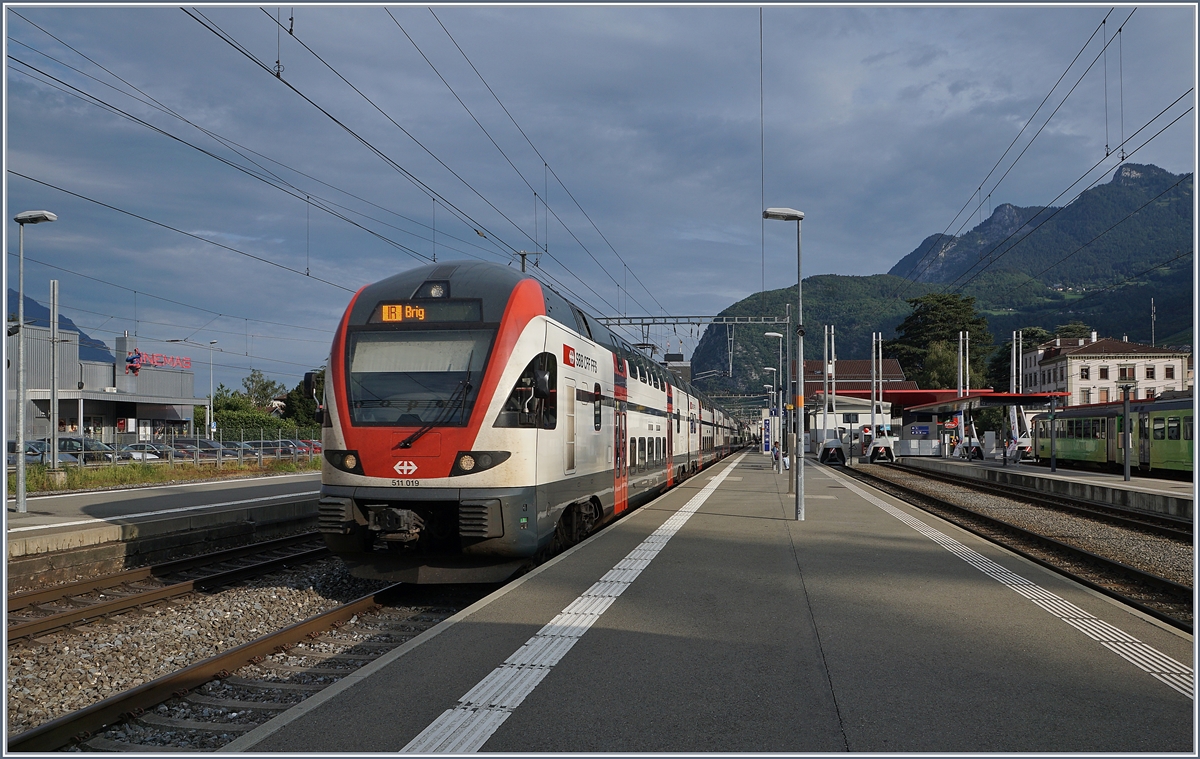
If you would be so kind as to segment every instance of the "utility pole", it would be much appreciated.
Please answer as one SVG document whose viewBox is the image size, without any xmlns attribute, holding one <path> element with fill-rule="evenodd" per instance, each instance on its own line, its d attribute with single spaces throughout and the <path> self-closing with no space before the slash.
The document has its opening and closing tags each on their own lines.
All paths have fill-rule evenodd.
<svg viewBox="0 0 1200 759">
<path fill-rule="evenodd" d="M 526 259 L 526 256 L 539 256 L 542 254 L 540 252 L 532 253 L 527 252 L 522 250 L 523 251 L 517 251 L 517 256 L 521 256 L 521 270 L 524 271 L 524 259 Z M 533 265 L 538 265 L 538 259 L 534 258 Z"/>
<path fill-rule="evenodd" d="M 49 449 L 50 461 L 49 465 L 53 478 L 57 477 L 58 463 L 58 421 L 59 415 L 58 402 L 58 392 L 59 378 L 58 374 L 59 316 L 58 304 L 59 300 L 59 280 L 50 280 L 50 328 L 51 332 L 50 375 L 50 443 Z"/>
</svg>

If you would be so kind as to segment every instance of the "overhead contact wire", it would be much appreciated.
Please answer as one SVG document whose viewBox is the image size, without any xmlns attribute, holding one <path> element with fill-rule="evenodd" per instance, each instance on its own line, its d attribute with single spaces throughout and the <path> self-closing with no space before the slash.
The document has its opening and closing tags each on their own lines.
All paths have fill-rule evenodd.
<svg viewBox="0 0 1200 759">
<path fill-rule="evenodd" d="M 555 176 L 556 181 L 622 264 L 627 266 L 626 262 L 564 183 L 530 139 L 486 80 L 431 7 L 430 12 L 459 52 L 501 108 L 530 147 L 542 162 L 551 175 Z M 635 280 L 659 307 L 664 307 L 634 272 Z"/>
<path fill-rule="evenodd" d="M 980 183 L 980 188 L 983 187 L 1008 154 L 1019 140 L 1022 135 L 1055 91 L 1089 45 L 1113 11 L 1111 8 L 1102 21 L 1089 37 L 1066 68 L 1035 110 L 1025 122 L 1021 129 L 985 177 Z M 897 292 L 896 297 L 902 296 L 916 279 L 909 279 L 916 269 L 930 254 L 934 250 L 940 245 L 941 239 L 945 237 L 954 223 L 962 213 L 970 205 L 970 198 L 967 201 L 947 226 L 944 232 L 939 234 L 938 238 L 920 259 L 915 263 L 907 275 L 903 275 L 910 283 L 903 286 L 903 289 Z M 993 187 L 991 192 L 994 192 L 1004 177 L 1001 177 Z M 1020 155 L 1012 162 L 1014 166 L 1020 159 Z M 921 269 L 923 271 L 915 273 L 918 278 L 925 269 Z M 1037 134 L 1031 139 L 1030 144 L 1037 138 Z M 1047 120 L 1053 118 L 1053 113 Z M 1008 169 L 1011 171 L 1012 166 Z M 1005 176 L 1009 173 L 1006 171 Z"/>
<path fill-rule="evenodd" d="M 947 292 L 960 290 L 976 278 L 1030 235 L 1068 207 L 1070 203 L 1056 209 L 1010 246 L 994 256 L 991 255 L 1014 236 L 1019 233 L 1023 226 L 1015 230 L 979 258 L 982 262 L 986 256 L 992 256 L 981 269 L 960 285 L 954 286 L 978 265 L 978 261 L 963 272 L 953 281 L 947 285 L 943 292 Z M 1048 208 L 1081 182 L 1093 171 L 1107 160 L 1108 155 L 1091 166 L 1077 179 L 1041 210 Z M 1191 87 L 1187 91 L 1135 132 L 1119 147 L 1123 148 L 1126 143 L 1161 117 L 1168 110 L 1193 91 Z M 1175 124 L 1184 116 L 1193 111 L 1193 107 L 1189 107 L 1134 150 L 1129 153 L 1127 157 L 1132 156 L 1168 128 Z M 1095 185 L 1103 177 L 1099 177 L 1079 194 Z"/>
</svg>

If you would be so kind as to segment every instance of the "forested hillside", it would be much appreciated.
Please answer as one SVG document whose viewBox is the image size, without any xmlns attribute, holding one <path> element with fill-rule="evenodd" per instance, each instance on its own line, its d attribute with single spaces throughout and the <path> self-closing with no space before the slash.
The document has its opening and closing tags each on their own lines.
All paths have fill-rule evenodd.
<svg viewBox="0 0 1200 759">
<path fill-rule="evenodd" d="M 930 236 L 886 275 L 856 276 L 821 275 L 804 279 L 804 314 L 807 359 L 821 358 L 823 324 L 836 325 L 839 358 L 868 358 L 871 331 L 882 331 L 886 340 L 895 337 L 895 327 L 912 312 L 907 300 L 932 292 L 954 292 L 973 297 L 997 342 L 1005 342 L 1013 330 L 1037 326 L 1052 332 L 1060 325 L 1080 321 L 1104 335 L 1149 343 L 1151 339 L 1151 297 L 1157 310 L 1156 344 L 1190 345 L 1194 295 L 1192 237 L 1192 175 L 1174 175 L 1154 166 L 1127 164 L 1118 169 L 1110 182 L 1085 192 L 1064 208 L 1020 208 L 1003 204 L 983 223 L 959 237 Z M 762 367 L 775 365 L 778 340 L 762 336 L 770 328 L 743 326 L 735 328 L 734 374 L 702 381 L 700 386 L 710 391 L 757 393 L 770 378 Z M 692 357 L 693 374 L 729 368 L 725 326 L 708 327 Z M 753 295 L 727 308 L 721 315 L 784 315 L 786 303 L 796 305 L 795 286 Z"/>
</svg>

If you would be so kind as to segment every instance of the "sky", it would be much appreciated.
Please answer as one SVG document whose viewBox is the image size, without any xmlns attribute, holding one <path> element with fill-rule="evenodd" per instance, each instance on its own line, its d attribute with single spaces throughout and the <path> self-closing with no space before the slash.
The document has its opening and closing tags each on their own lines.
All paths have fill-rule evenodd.
<svg viewBox="0 0 1200 759">
<path fill-rule="evenodd" d="M 1113 176 L 1123 139 L 1130 160 L 1184 174 L 1195 167 L 1196 7 L 1180 6 L 765 6 L 732 6 L 286 6 L 136 7 L 5 5 L 5 281 L 16 288 L 17 212 L 46 208 L 59 220 L 26 229 L 26 293 L 45 303 L 51 278 L 59 279 L 63 313 L 107 344 L 127 330 L 144 351 L 192 357 L 201 387 L 212 340 L 214 381 L 236 388 L 252 368 L 290 387 L 326 359 L 333 330 L 354 290 L 429 261 L 475 258 L 518 266 L 517 251 L 537 252 L 538 276 L 594 315 L 710 315 L 751 294 L 796 283 L 796 225 L 761 219 L 764 206 L 802 209 L 803 275 L 884 273 L 931 234 L 969 230 L 1000 204 L 1045 205 Z M 651 335 L 662 348 L 690 354 L 700 333 L 684 327 Z"/>
</svg>

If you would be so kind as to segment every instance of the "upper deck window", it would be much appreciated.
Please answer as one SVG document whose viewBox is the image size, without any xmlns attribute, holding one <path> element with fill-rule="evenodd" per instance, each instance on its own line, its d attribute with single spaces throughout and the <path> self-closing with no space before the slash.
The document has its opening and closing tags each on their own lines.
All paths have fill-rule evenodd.
<svg viewBox="0 0 1200 759">
<path fill-rule="evenodd" d="M 464 425 L 470 416 L 494 335 L 493 329 L 356 331 L 350 333 L 348 349 L 348 388 L 351 422 L 358 425 L 422 426 L 426 424 L 456 426 Z"/>
</svg>

